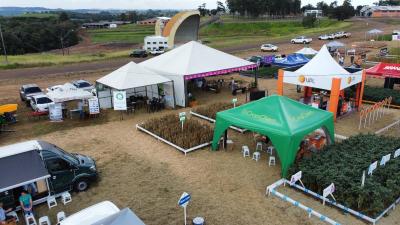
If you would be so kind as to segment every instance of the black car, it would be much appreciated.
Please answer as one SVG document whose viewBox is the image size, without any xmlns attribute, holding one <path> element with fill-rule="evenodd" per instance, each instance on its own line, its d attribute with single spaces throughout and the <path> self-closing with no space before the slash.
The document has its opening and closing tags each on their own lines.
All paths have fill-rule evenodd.
<svg viewBox="0 0 400 225">
<path fill-rule="evenodd" d="M 137 49 L 131 52 L 129 56 L 132 57 L 140 58 L 144 58 L 148 56 L 148 54 L 146 50 L 141 49 Z"/>
</svg>

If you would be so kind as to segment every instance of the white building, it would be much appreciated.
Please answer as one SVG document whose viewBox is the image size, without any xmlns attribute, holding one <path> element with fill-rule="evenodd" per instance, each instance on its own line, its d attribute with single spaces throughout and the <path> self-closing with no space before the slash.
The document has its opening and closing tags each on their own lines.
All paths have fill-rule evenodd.
<svg viewBox="0 0 400 225">
<path fill-rule="evenodd" d="M 146 36 L 144 39 L 144 44 L 143 49 L 148 51 L 157 50 L 166 50 L 168 47 L 168 40 L 166 37 L 160 36 Z"/>
</svg>

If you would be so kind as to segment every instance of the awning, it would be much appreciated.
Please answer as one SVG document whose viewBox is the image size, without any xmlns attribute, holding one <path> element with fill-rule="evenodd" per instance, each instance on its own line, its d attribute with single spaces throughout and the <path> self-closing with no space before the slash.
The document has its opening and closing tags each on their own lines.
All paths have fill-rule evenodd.
<svg viewBox="0 0 400 225">
<path fill-rule="evenodd" d="M 119 212 L 103 219 L 92 224 L 91 225 L 139 225 L 145 225 L 145 223 L 128 208 L 125 208 Z"/>
<path fill-rule="evenodd" d="M 88 99 L 93 97 L 93 94 L 87 91 L 80 89 L 77 88 L 71 84 L 67 83 L 66 84 L 59 86 L 52 91 L 50 91 L 46 94 L 53 102 L 58 103 L 69 101 L 77 100 L 81 100 Z"/>
<path fill-rule="evenodd" d="M 390 63 L 380 63 L 366 70 L 367 75 L 377 76 L 381 76 L 383 78 L 387 77 L 394 78 L 400 78 L 400 64 Z"/>
<path fill-rule="evenodd" d="M 50 177 L 46 168 L 38 152 L 34 150 L 2 158 L 0 158 L 0 192 L 2 192 L 34 182 Z"/>
<path fill-rule="evenodd" d="M 298 54 L 294 53 L 296 54 L 291 54 L 286 57 L 282 59 L 277 60 L 277 59 L 274 60 L 273 65 L 284 68 L 287 67 L 298 67 L 304 65 L 310 61 L 310 59 L 309 59 L 302 54 Z"/>
</svg>

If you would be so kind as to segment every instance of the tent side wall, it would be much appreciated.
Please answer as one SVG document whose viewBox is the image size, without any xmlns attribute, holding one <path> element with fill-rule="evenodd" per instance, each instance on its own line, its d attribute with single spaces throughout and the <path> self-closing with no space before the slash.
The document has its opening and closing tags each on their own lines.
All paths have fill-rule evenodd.
<svg viewBox="0 0 400 225">
<path fill-rule="evenodd" d="M 177 75 L 173 75 L 163 74 L 161 75 L 172 80 L 173 82 L 173 84 L 166 84 L 166 87 L 168 87 L 168 92 L 169 90 L 168 96 L 174 96 L 175 94 L 175 104 L 182 107 L 186 107 L 186 88 L 185 83 L 184 76 Z M 174 90 L 172 90 L 170 85 L 172 85 Z M 171 95 L 171 91 L 175 93 L 173 93 Z"/>
</svg>

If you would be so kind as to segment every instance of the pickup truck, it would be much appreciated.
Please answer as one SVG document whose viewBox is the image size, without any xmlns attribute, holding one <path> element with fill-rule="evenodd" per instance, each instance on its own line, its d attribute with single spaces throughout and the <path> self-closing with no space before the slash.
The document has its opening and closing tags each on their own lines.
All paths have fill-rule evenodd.
<svg viewBox="0 0 400 225">
<path fill-rule="evenodd" d="M 320 40 L 332 40 L 336 37 L 332 34 L 325 34 L 320 36 L 317 38 Z"/>
<path fill-rule="evenodd" d="M 334 34 L 335 38 L 348 38 L 352 35 L 350 34 L 352 33 L 342 31 L 338 32 Z"/>
<path fill-rule="evenodd" d="M 312 38 L 308 38 L 304 36 L 301 36 L 297 37 L 291 40 L 291 43 L 294 44 L 308 44 L 312 42 Z"/>
</svg>

